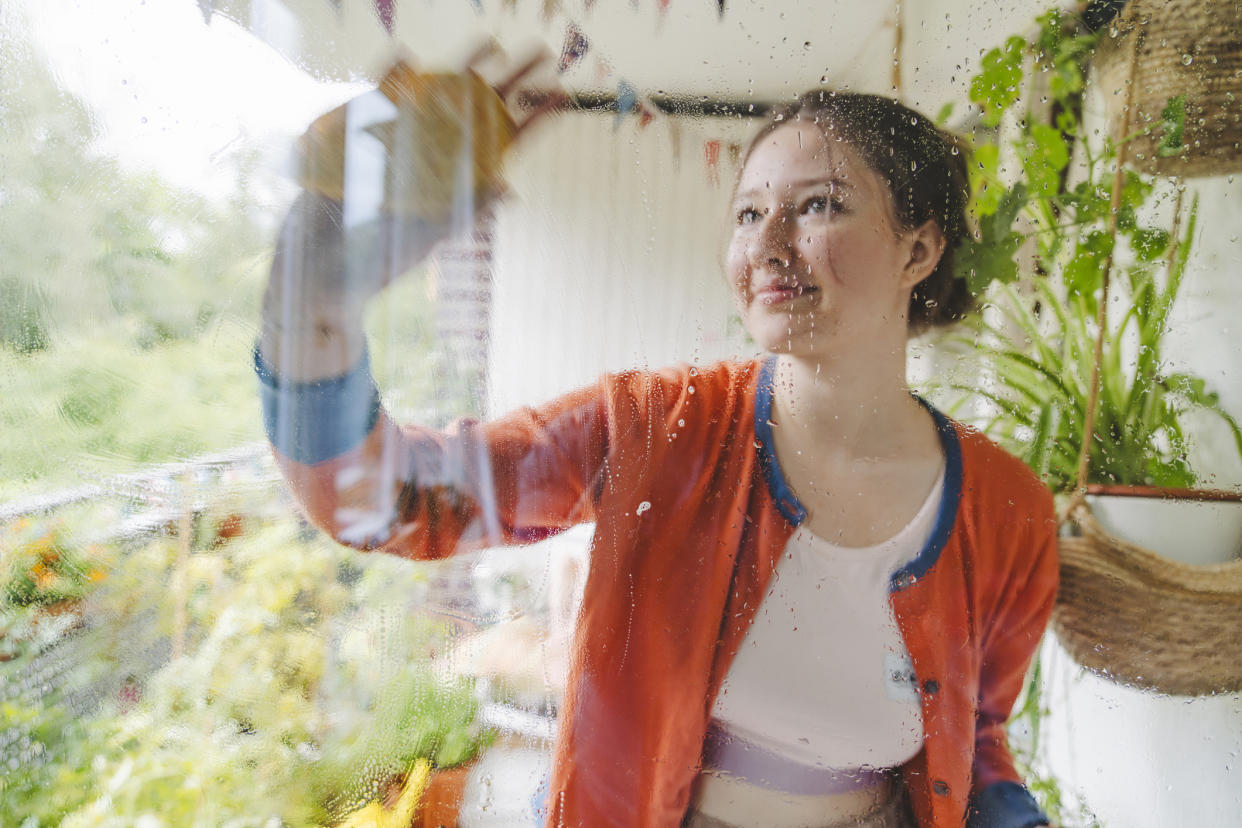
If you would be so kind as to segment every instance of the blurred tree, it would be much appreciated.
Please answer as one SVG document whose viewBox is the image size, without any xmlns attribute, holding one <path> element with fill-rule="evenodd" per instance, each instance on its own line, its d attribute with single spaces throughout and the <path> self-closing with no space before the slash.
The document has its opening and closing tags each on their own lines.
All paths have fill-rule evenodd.
<svg viewBox="0 0 1242 828">
<path fill-rule="evenodd" d="M 127 167 L 98 149 L 102 126 L 86 101 L 66 90 L 31 43 L 27 24 L 6 8 L 0 24 L 0 426 L 9 442 L 0 458 L 0 497 L 68 485 L 262 438 L 250 354 L 277 221 L 282 211 L 253 195 L 272 190 L 258 153 L 248 145 L 217 160 L 221 176 L 237 182 L 228 196 L 212 198 Z M 435 296 L 426 268 L 390 289 L 370 314 L 375 362 L 394 412 L 436 425 L 475 408 L 475 378 L 459 376 L 434 334 Z"/>
<path fill-rule="evenodd" d="M 237 278 L 239 266 L 254 268 L 269 235 L 241 192 L 226 204 L 212 204 L 198 194 L 174 188 L 153 175 L 132 172 L 93 148 L 99 128 L 87 104 L 58 85 L 55 77 L 20 32 L 0 39 L 0 63 L 4 68 L 4 82 L 0 84 L 0 121 L 3 125 L 3 148 L 0 152 L 0 324 L 0 346 L 22 354 L 43 350 L 83 330 L 119 332 L 122 328 L 138 347 L 196 336 L 215 318 L 230 295 L 221 285 Z"/>
<path fill-rule="evenodd" d="M 0 496 L 24 489 L 80 481 L 97 473 L 224 448 L 259 436 L 248 358 L 257 301 L 270 253 L 271 223 L 246 193 L 247 176 L 256 174 L 254 157 L 242 154 L 221 160 L 237 167 L 222 171 L 239 182 L 233 195 L 221 202 L 172 186 L 153 174 L 133 171 L 96 149 L 100 127 L 86 102 L 64 89 L 29 41 L 29 27 L 8 14 L 0 38 L 0 319 L 0 425 L 11 440 L 0 465 Z"/>
</svg>

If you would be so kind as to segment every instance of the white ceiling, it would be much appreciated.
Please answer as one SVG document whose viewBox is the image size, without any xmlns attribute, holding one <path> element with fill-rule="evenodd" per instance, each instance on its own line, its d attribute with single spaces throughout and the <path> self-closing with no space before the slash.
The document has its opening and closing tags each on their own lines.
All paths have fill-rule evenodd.
<svg viewBox="0 0 1242 828">
<path fill-rule="evenodd" d="M 397 0 L 393 37 L 381 27 L 372 0 L 198 0 L 242 24 L 315 76 L 335 80 L 377 75 L 397 54 L 413 55 L 422 65 L 455 66 L 487 36 L 495 37 L 507 50 L 522 53 L 539 43 L 559 54 L 569 24 L 577 25 L 592 45 L 584 60 L 561 79 L 569 89 L 613 91 L 622 77 L 642 93 L 692 94 L 734 100 L 769 100 L 789 97 L 821 83 L 871 92 L 892 92 L 895 16 L 902 14 L 902 98 L 932 113 L 948 100 L 964 101 L 965 81 L 981 54 L 1013 32 L 1024 30 L 1049 0 L 833 0 L 748 3 L 730 0 L 722 17 L 714 0 L 668 0 L 667 10 L 659 11 L 659 0 L 594 0 L 587 9 L 587 0 Z M 545 6 L 555 7 L 545 19 Z"/>
</svg>

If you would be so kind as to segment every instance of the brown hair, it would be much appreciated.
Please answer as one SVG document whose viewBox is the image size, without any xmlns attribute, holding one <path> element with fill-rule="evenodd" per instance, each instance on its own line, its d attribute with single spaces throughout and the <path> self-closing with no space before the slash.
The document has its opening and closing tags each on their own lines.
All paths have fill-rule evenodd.
<svg viewBox="0 0 1242 828">
<path fill-rule="evenodd" d="M 792 120 L 812 121 L 826 133 L 846 142 L 860 154 L 867 165 L 886 181 L 901 228 L 912 229 L 934 220 L 945 237 L 945 248 L 934 271 L 912 290 L 907 321 L 912 332 L 959 322 L 975 305 L 965 280 L 955 276 L 955 251 L 970 233 L 966 211 L 969 199 L 966 145 L 957 136 L 937 128 L 932 121 L 891 98 L 875 95 L 818 89 L 803 94 L 793 104 L 773 110 L 766 125 L 754 136 L 743 158 L 743 166 L 761 139 Z"/>
</svg>

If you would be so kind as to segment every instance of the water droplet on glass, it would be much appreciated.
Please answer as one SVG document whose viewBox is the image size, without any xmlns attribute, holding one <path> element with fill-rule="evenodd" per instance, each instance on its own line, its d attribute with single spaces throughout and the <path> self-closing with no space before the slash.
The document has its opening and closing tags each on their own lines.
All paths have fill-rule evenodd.
<svg viewBox="0 0 1242 828">
<path fill-rule="evenodd" d="M 651 503 L 648 501 L 642 501 L 638 506 L 636 510 L 636 515 L 641 515 L 647 511 L 651 508 Z"/>
<path fill-rule="evenodd" d="M 1182 64 L 1188 66 L 1192 64 L 1194 59 L 1192 55 L 1188 54 L 1184 54 L 1182 57 Z"/>
</svg>

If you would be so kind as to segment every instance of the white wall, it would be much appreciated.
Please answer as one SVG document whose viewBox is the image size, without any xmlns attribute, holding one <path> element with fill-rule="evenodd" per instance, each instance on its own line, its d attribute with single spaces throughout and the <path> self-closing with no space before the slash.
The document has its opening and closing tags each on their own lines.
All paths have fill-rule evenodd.
<svg viewBox="0 0 1242 828">
<path fill-rule="evenodd" d="M 1168 355 L 1174 368 L 1195 373 L 1207 379 L 1211 387 L 1220 393 L 1222 406 L 1236 419 L 1242 422 L 1242 242 L 1242 174 L 1198 179 L 1188 182 L 1187 204 L 1196 194 L 1199 198 L 1199 221 L 1179 301 L 1172 314 L 1168 339 Z M 1242 463 L 1230 433 L 1216 417 L 1200 417 L 1201 427 L 1192 460 L 1205 475 L 1207 485 L 1224 488 L 1242 486 Z"/>
<path fill-rule="evenodd" d="M 492 409 L 497 412 L 590 382 L 602 371 L 706 361 L 749 352 L 741 339 L 728 333 L 732 303 L 722 273 L 728 201 L 735 172 L 727 144 L 742 141 L 754 124 L 717 120 L 658 119 L 642 128 L 633 116 L 618 123 L 609 115 L 581 114 L 552 121 L 516 155 L 509 177 L 515 195 L 502 213 L 497 227 L 489 392 Z M 707 180 L 704 141 L 722 140 L 717 184 Z"/>
<path fill-rule="evenodd" d="M 1042 651 L 1044 702 L 1050 712 L 1041 725 L 1045 759 L 1073 808 L 1078 802 L 1090 809 L 1104 828 L 1238 828 L 1242 823 L 1242 694 L 1224 694 L 1213 697 L 1168 697 L 1115 684 L 1083 671 L 1053 639 L 1048 639 Z"/>
</svg>

